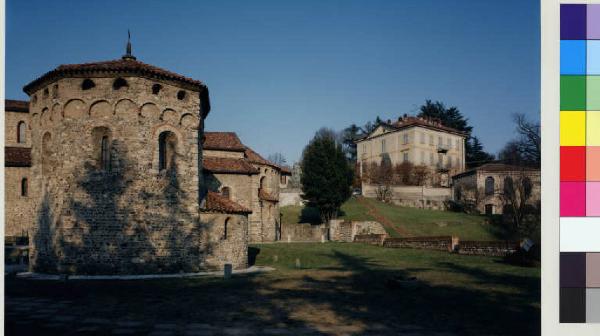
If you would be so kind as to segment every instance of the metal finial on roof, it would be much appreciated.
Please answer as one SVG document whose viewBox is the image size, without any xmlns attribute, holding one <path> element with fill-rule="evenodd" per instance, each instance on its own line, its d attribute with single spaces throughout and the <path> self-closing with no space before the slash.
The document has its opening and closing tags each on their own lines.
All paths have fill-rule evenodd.
<svg viewBox="0 0 600 336">
<path fill-rule="evenodd" d="M 137 59 L 132 55 L 132 49 L 130 39 L 131 37 L 129 29 L 128 30 L 128 39 L 126 49 L 126 53 L 122 58 L 125 60 L 133 60 Z"/>
</svg>

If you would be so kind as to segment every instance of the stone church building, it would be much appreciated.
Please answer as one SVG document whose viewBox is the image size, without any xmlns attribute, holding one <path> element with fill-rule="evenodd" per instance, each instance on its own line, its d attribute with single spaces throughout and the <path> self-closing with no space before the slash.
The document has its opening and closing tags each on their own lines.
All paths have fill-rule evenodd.
<svg viewBox="0 0 600 336">
<path fill-rule="evenodd" d="M 278 183 L 282 170 L 242 144 L 234 133 L 204 133 L 205 120 L 210 111 L 209 89 L 202 82 L 138 61 L 131 53 L 130 45 L 122 59 L 102 62 L 62 65 L 44 74 L 24 87 L 30 102 L 5 100 L 6 136 L 5 160 L 6 212 L 6 236 L 28 236 L 30 248 L 30 267 L 35 272 L 94 274 L 135 274 L 189 272 L 223 267 L 228 262 L 235 268 L 247 267 L 247 241 L 272 241 L 279 238 Z"/>
</svg>

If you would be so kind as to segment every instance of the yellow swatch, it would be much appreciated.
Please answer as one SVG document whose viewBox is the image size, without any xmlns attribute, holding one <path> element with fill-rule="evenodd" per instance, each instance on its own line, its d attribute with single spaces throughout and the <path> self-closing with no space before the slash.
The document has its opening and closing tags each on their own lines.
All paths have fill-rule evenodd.
<svg viewBox="0 0 600 336">
<path fill-rule="evenodd" d="M 586 146 L 586 111 L 560 111 L 560 146 Z"/>
</svg>

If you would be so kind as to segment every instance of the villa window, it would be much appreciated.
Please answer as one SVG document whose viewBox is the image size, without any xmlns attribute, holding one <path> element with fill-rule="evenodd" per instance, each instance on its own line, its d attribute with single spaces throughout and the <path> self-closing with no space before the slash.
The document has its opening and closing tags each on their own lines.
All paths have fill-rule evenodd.
<svg viewBox="0 0 600 336">
<path fill-rule="evenodd" d="M 420 133 L 420 142 L 421 144 L 425 144 L 425 133 Z"/>
<path fill-rule="evenodd" d="M 21 196 L 23 197 L 27 197 L 28 195 L 28 180 L 27 178 L 23 178 L 21 181 Z"/>
<path fill-rule="evenodd" d="M 159 171 L 167 170 L 172 168 L 174 163 L 175 155 L 175 150 L 177 142 L 177 139 L 174 133 L 169 131 L 163 131 L 159 136 Z"/>
<path fill-rule="evenodd" d="M 20 121 L 18 124 L 17 129 L 17 142 L 20 143 L 25 143 L 26 141 L 26 124 L 24 121 Z"/>
<path fill-rule="evenodd" d="M 504 180 L 504 193 L 508 195 L 512 195 L 514 188 L 513 180 L 510 176 L 506 176 Z"/>
<path fill-rule="evenodd" d="M 152 92 L 154 95 L 158 95 L 161 89 L 162 89 L 162 85 L 158 84 L 154 84 L 152 87 Z"/>
<path fill-rule="evenodd" d="M 435 136 L 431 135 L 429 137 L 429 144 L 432 146 L 434 146 L 434 137 Z"/>
<path fill-rule="evenodd" d="M 488 176 L 485 181 L 485 194 L 486 196 L 494 194 L 495 182 L 493 177 L 489 176 Z"/>
<path fill-rule="evenodd" d="M 440 147 L 443 143 L 443 140 L 441 136 L 439 137 L 438 138 L 438 145 L 440 145 Z"/>
<path fill-rule="evenodd" d="M 385 139 L 382 139 L 381 142 L 381 151 L 382 153 L 386 153 L 386 144 Z"/>
<path fill-rule="evenodd" d="M 409 144 L 409 134 L 407 133 L 403 135 L 403 144 Z"/>
<path fill-rule="evenodd" d="M 408 163 L 409 161 L 409 154 L 408 152 L 404 152 L 403 155 L 403 162 Z"/>
</svg>

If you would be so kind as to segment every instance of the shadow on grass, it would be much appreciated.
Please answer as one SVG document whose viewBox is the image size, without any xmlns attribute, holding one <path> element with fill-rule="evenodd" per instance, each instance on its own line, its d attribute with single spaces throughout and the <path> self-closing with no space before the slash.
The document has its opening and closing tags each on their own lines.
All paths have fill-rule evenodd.
<svg viewBox="0 0 600 336">
<path fill-rule="evenodd" d="M 109 282 L 71 282 L 66 284 L 53 282 L 8 281 L 6 287 L 7 297 L 23 296 L 59 300 L 72 300 L 78 308 L 69 310 L 76 314 L 114 319 L 124 318 L 144 321 L 150 324 L 154 322 L 207 323 L 221 328 L 240 325 L 252 332 L 261 332 L 268 327 L 290 328 L 303 334 L 322 335 L 352 334 L 391 335 L 406 333 L 421 335 L 443 332 L 454 335 L 540 335 L 540 309 L 534 305 L 539 301 L 539 279 L 533 277 L 498 274 L 477 268 L 446 262 L 437 265 L 447 272 L 466 276 L 486 289 L 475 289 L 459 283 L 455 285 L 435 285 L 417 278 L 406 285 L 390 286 L 390 279 L 410 279 L 419 268 L 391 269 L 380 266 L 375 259 L 334 250 L 327 256 L 336 260 L 339 267 L 327 269 L 303 269 L 265 274 L 238 275 L 227 281 L 218 278 Z M 505 286 L 519 288 L 516 292 L 506 293 Z M 255 247 L 251 254 L 257 255 L 261 250 Z M 7 321 L 8 330 L 15 326 Z"/>
</svg>

